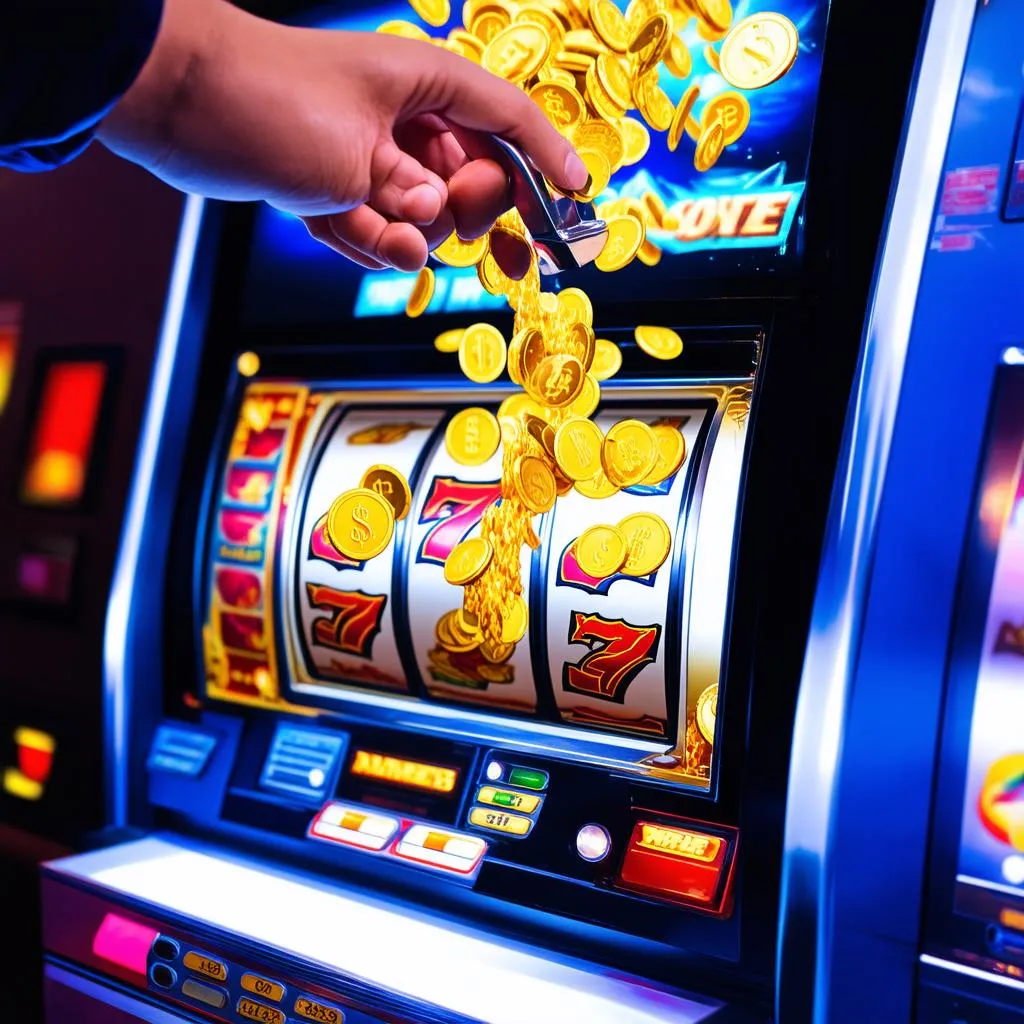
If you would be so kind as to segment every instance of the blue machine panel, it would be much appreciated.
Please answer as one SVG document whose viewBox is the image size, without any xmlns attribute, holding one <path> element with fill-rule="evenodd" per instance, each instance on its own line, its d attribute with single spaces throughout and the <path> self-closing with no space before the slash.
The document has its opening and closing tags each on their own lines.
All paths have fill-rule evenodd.
<svg viewBox="0 0 1024 1024">
<path fill-rule="evenodd" d="M 299 727 L 286 723 L 279 723 L 260 777 L 260 787 L 294 796 L 314 804 L 321 804 L 330 793 L 336 780 L 339 766 L 349 738 L 344 734 Z"/>
</svg>

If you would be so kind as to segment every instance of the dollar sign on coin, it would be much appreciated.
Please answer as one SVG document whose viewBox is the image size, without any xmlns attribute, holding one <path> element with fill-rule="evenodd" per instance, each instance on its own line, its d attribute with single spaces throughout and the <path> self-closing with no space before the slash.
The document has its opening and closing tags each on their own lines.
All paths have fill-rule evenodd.
<svg viewBox="0 0 1024 1024">
<path fill-rule="evenodd" d="M 364 504 L 356 504 L 351 513 L 353 524 L 350 534 L 350 539 L 361 548 L 372 538 L 372 531 L 369 525 L 369 511 Z"/>
</svg>

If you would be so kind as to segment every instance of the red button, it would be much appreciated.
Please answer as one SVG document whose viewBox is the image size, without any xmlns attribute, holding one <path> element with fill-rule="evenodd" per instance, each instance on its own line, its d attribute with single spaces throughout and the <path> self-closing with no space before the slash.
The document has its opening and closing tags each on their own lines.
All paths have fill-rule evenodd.
<svg viewBox="0 0 1024 1024">
<path fill-rule="evenodd" d="M 650 821 L 638 821 L 634 827 L 618 879 L 623 886 L 675 899 L 709 905 L 717 900 L 720 878 L 728 851 L 728 840 L 698 832 Z"/>
</svg>

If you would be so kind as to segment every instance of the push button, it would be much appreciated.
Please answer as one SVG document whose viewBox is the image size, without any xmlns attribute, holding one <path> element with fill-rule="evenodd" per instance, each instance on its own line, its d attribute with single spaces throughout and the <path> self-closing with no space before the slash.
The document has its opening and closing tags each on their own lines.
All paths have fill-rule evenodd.
<svg viewBox="0 0 1024 1024">
<path fill-rule="evenodd" d="M 511 814 L 485 807 L 475 807 L 471 809 L 469 821 L 471 825 L 516 836 L 524 836 L 529 832 L 533 822 L 531 818 L 516 814 Z"/>
<path fill-rule="evenodd" d="M 190 951 L 185 954 L 183 961 L 184 966 L 189 970 L 217 981 L 227 981 L 228 973 L 226 964 L 209 956 L 194 951 Z"/>
<path fill-rule="evenodd" d="M 243 996 L 239 1001 L 235 1009 L 238 1015 L 247 1019 L 255 1021 L 259 1024 L 284 1024 L 285 1020 L 284 1013 L 280 1010 Z"/>
<path fill-rule="evenodd" d="M 242 974 L 240 983 L 243 990 L 274 1002 L 279 1002 L 284 998 L 285 992 L 284 986 L 278 983 L 251 973 Z"/>
<path fill-rule="evenodd" d="M 165 936 L 159 936 L 155 941 L 153 945 L 153 952 L 156 957 L 163 960 L 172 960 L 176 959 L 179 953 L 179 948 L 177 943 L 173 940 Z"/>
<path fill-rule="evenodd" d="M 477 796 L 477 803 L 500 807 L 526 814 L 532 814 L 537 808 L 541 801 L 541 797 L 535 794 L 519 793 L 491 786 L 483 786 Z"/>
<path fill-rule="evenodd" d="M 192 979 L 186 979 L 182 986 L 181 991 L 183 995 L 207 1006 L 217 1009 L 223 1008 L 227 1002 L 227 993 L 223 990 Z"/>
</svg>

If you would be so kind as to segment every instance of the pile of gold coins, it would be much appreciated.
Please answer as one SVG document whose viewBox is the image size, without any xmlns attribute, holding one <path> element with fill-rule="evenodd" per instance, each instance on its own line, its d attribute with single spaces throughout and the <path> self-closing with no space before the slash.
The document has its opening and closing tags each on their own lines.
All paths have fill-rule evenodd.
<svg viewBox="0 0 1024 1024">
<path fill-rule="evenodd" d="M 517 210 L 502 215 L 489 234 L 468 242 L 452 235 L 432 253 L 442 264 L 476 269 L 482 287 L 505 297 L 515 313 L 511 340 L 486 322 L 437 336 L 435 347 L 456 354 L 465 377 L 481 385 L 496 381 L 504 371 L 520 390 L 503 401 L 495 414 L 481 407 L 463 409 L 446 428 L 446 450 L 461 465 L 482 465 L 502 449 L 502 497 L 483 513 L 480 535 L 457 544 L 444 565 L 445 580 L 464 589 L 463 605 L 444 614 L 435 629 L 439 646 L 450 653 L 479 651 L 482 678 L 497 682 L 512 680 L 507 662 L 530 623 L 521 576 L 522 548 L 540 546 L 532 521 L 572 490 L 590 499 L 608 498 L 623 488 L 661 483 L 679 470 L 687 455 L 684 437 L 674 425 L 626 419 L 603 432 L 591 418 L 601 399 L 600 383 L 617 373 L 623 358 L 615 343 L 595 337 L 591 301 L 578 287 L 542 293 L 536 256 L 522 281 L 505 276 L 490 250 L 491 235 L 499 232 L 529 242 Z M 525 90 L 559 131 L 572 141 L 591 175 L 587 188 L 573 198 L 592 202 L 605 191 L 614 172 L 641 159 L 650 145 L 650 130 L 668 133 L 667 147 L 674 152 L 686 134 L 695 142 L 693 161 L 697 171 L 708 171 L 749 124 L 750 107 L 741 91 L 767 86 L 789 71 L 797 55 L 798 34 L 791 21 L 775 13 L 754 14 L 733 25 L 730 0 L 632 0 L 624 14 L 611 0 L 466 0 L 461 25 L 438 40 L 410 21 L 388 21 L 379 31 L 433 42 L 477 63 Z M 395 469 L 376 466 L 331 505 L 327 537 L 347 557 L 362 560 L 383 552 L 410 503 L 408 484 Z M 657 514 L 639 511 L 616 524 L 586 529 L 573 545 L 580 569 L 597 580 L 619 573 L 640 577 L 657 571 L 671 551 L 671 529 Z M 679 225 L 658 195 L 649 192 L 640 199 L 620 198 L 598 204 L 595 212 L 607 222 L 609 238 L 595 265 L 602 271 L 619 270 L 637 258 L 649 266 L 658 262 L 662 251 L 646 236 L 649 228 L 672 232 Z M 719 92 L 698 111 L 700 87 L 693 82 L 674 106 L 659 83 L 661 69 L 684 81 L 693 73 L 692 53 L 680 34 L 693 23 L 705 44 L 705 60 L 734 90 Z M 652 357 L 669 360 L 682 355 L 683 340 L 668 327 L 640 326 L 634 332 L 638 347 Z M 418 317 L 431 302 L 435 276 L 427 267 L 417 276 L 406 311 Z M 416 13 L 430 26 L 444 26 L 452 16 L 448 0 L 409 0 Z"/>
</svg>

